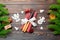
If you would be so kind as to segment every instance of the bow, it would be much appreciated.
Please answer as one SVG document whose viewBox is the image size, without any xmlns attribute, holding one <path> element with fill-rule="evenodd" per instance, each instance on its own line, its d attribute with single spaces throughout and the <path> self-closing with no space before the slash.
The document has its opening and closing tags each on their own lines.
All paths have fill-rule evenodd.
<svg viewBox="0 0 60 40">
<path fill-rule="evenodd" d="M 23 19 L 21 19 L 21 24 L 24 24 L 28 22 L 29 21 L 33 26 L 37 26 L 37 25 L 34 21 L 37 19 L 34 17 L 28 20 L 27 18 Z"/>
</svg>

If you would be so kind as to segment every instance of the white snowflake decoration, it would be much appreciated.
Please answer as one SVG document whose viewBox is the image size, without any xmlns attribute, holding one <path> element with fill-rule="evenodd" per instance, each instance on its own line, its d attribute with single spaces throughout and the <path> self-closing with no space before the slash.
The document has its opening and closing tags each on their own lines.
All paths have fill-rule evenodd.
<svg viewBox="0 0 60 40">
<path fill-rule="evenodd" d="M 42 9 L 41 8 L 40 13 L 43 13 L 45 11 Z"/>
<path fill-rule="evenodd" d="M 17 22 L 21 21 L 20 20 L 18 12 L 17 14 L 13 14 L 12 18 Z"/>
<path fill-rule="evenodd" d="M 17 27 L 13 27 L 16 29 L 14 30 L 19 30 L 19 28 Z"/>
<path fill-rule="evenodd" d="M 43 24 L 41 23 L 45 22 L 45 17 L 39 17 L 41 18 L 37 21 L 38 23 L 39 24 Z"/>
<path fill-rule="evenodd" d="M 43 27 L 41 25 L 40 29 L 43 30 Z"/>
</svg>

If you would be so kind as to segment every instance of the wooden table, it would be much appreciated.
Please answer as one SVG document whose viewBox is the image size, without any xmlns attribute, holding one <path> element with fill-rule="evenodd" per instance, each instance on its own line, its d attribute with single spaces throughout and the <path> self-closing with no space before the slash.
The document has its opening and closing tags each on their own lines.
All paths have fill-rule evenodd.
<svg viewBox="0 0 60 40">
<path fill-rule="evenodd" d="M 11 17 L 14 13 L 18 13 L 16 12 L 20 13 L 20 11 L 26 9 L 27 8 L 31 8 L 37 11 L 38 13 L 40 9 L 44 9 L 45 10 L 44 13 L 40 14 L 39 12 L 38 17 L 42 16 L 44 16 L 46 19 L 46 23 L 42 24 L 42 25 L 44 28 L 44 30 L 41 30 L 37 28 L 41 26 L 39 24 L 38 27 L 33 29 L 35 30 L 35 32 L 31 34 L 27 33 L 24 33 L 20 31 L 22 30 L 16 31 L 13 29 L 11 34 L 7 36 L 9 37 L 5 38 L 0 38 L 0 40 L 60 40 L 60 36 L 59 35 L 57 36 L 53 35 L 51 31 L 50 30 L 49 31 L 47 27 L 48 23 L 48 20 L 47 22 L 48 18 L 48 17 L 47 13 L 49 12 L 47 12 L 49 8 L 49 5 L 55 3 L 55 1 L 53 0 L 0 0 L 0 3 L 6 4 L 7 7 L 9 11 Z M 12 26 L 15 27 L 15 26 L 19 27 L 20 26 L 20 22 L 17 23 L 13 21 Z M 24 18 L 24 15 L 22 14 L 20 14 L 20 18 Z M 38 20 L 40 18 L 36 19 Z"/>
</svg>

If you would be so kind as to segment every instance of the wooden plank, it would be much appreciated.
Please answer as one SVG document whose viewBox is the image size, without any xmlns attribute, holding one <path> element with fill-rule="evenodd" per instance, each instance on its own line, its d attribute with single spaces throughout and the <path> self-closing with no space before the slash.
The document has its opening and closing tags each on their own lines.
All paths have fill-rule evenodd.
<svg viewBox="0 0 60 40">
<path fill-rule="evenodd" d="M 35 9 L 38 10 L 42 9 L 46 9 L 47 5 L 6 5 L 7 9 L 8 7 L 9 13 L 15 13 L 19 12 L 24 9 L 29 8 Z"/>
<path fill-rule="evenodd" d="M 47 1 L 45 0 L 0 0 L 0 1 L 4 2 L 2 1 L 30 1 L 28 2 L 33 1 L 37 1 L 35 2 L 40 1 Z"/>
<path fill-rule="evenodd" d="M 45 2 L 0 2 L 1 3 L 9 5 L 17 5 L 15 4 L 19 5 L 22 4 L 20 5 L 31 4 L 40 4 L 38 5 L 42 4 L 42 5 L 47 3 Z"/>
</svg>

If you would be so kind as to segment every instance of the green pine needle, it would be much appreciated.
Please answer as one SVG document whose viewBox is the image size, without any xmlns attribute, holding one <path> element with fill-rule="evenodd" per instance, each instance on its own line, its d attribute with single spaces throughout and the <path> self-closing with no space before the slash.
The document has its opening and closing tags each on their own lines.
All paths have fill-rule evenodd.
<svg viewBox="0 0 60 40">
<path fill-rule="evenodd" d="M 10 21 L 8 20 L 9 16 L 7 14 L 9 13 L 7 9 L 6 9 L 4 4 L 0 4 L 0 37 L 6 37 L 7 35 L 7 34 L 11 32 L 11 29 L 5 30 L 4 27 L 9 24 L 10 24 Z"/>
<path fill-rule="evenodd" d="M 7 16 L 2 16 L 1 18 L 0 16 L 0 21 L 2 21 L 9 22 L 8 18 L 10 17 Z"/>
<path fill-rule="evenodd" d="M 5 4 L 0 4 L 0 7 L 5 7 Z"/>
<path fill-rule="evenodd" d="M 56 4 L 52 4 L 51 6 L 50 4 L 50 10 L 52 10 L 48 13 L 53 14 L 56 16 L 56 19 L 51 20 L 50 18 L 49 20 L 50 24 L 48 26 L 49 29 L 53 29 L 53 31 L 54 29 L 53 34 L 57 35 L 55 34 L 60 34 L 60 5 Z M 56 0 L 59 1 L 60 1 L 60 0 Z"/>
<path fill-rule="evenodd" d="M 57 0 L 57 3 L 60 4 L 60 0 Z"/>
</svg>

